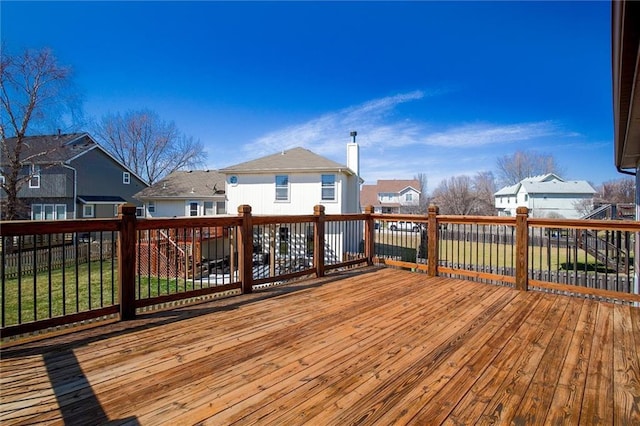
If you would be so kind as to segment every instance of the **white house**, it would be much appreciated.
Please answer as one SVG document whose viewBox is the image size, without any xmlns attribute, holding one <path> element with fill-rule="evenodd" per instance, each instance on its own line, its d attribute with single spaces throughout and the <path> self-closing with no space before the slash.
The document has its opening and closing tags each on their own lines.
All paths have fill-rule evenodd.
<svg viewBox="0 0 640 426">
<path fill-rule="evenodd" d="M 368 205 L 373 206 L 375 213 L 403 213 L 403 210 L 414 209 L 419 206 L 421 193 L 420 188 L 420 182 L 417 180 L 394 180 L 378 180 L 375 185 L 363 185 L 361 191 L 361 203 L 363 208 Z"/>
<path fill-rule="evenodd" d="M 499 216 L 515 216 L 517 207 L 522 206 L 528 207 L 530 217 L 549 217 L 578 218 L 582 216 L 579 207 L 591 201 L 596 191 L 587 181 L 567 181 L 552 173 L 524 179 L 517 184 L 505 187 L 495 193 L 495 205 Z"/>
<path fill-rule="evenodd" d="M 342 164 L 319 155 L 307 149 L 299 147 L 282 151 L 274 154 L 221 169 L 220 173 L 225 174 L 225 186 L 228 213 L 235 213 L 240 205 L 250 205 L 254 215 L 308 215 L 313 213 L 315 205 L 324 205 L 326 214 L 360 213 L 359 147 L 355 141 L 355 132 L 352 132 L 353 141 L 347 144 L 346 164 Z M 354 231 L 361 234 L 362 230 L 355 230 L 345 222 L 329 222 L 325 230 L 326 242 L 325 251 L 329 260 L 339 260 L 347 252 L 358 251 L 361 235 L 354 235 Z M 285 219 L 275 234 L 256 236 L 263 241 L 270 241 L 264 245 L 294 248 L 296 256 L 302 257 L 306 256 L 305 249 L 313 231 L 312 226 L 303 227 L 287 225 Z M 282 252 L 283 256 L 291 254 Z M 348 226 L 350 233 L 345 232 Z"/>
<path fill-rule="evenodd" d="M 144 217 L 172 217 L 195 216 L 207 216 L 223 214 L 227 213 L 225 194 L 225 176 L 215 171 L 203 170 L 195 171 L 175 171 L 153 185 L 135 194 L 134 197 L 144 203 Z"/>
<path fill-rule="evenodd" d="M 354 142 L 347 145 L 347 164 L 341 164 L 300 147 L 286 150 L 260 158 L 221 169 L 220 173 L 225 174 L 225 187 L 228 211 L 235 214 L 239 205 L 251 205 L 253 214 L 276 215 L 300 215 L 311 214 L 315 205 L 324 205 L 326 214 L 360 213 L 359 188 L 360 184 L 359 169 L 359 146 Z"/>
</svg>

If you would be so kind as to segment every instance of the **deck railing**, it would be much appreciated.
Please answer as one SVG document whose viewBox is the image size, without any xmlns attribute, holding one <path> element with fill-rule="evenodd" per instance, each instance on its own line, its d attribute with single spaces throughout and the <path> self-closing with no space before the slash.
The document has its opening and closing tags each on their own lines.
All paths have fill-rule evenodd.
<svg viewBox="0 0 640 426">
<path fill-rule="evenodd" d="M 326 215 L 323 206 L 316 206 L 313 214 L 293 216 L 255 216 L 249 206 L 240 206 L 237 216 L 153 219 L 137 219 L 134 206 L 124 205 L 116 219 L 2 222 L 0 227 L 2 264 L 0 298 L 2 338 L 103 318 L 132 319 L 141 311 L 183 302 L 250 292 L 263 287 L 305 277 L 319 277 L 331 270 L 378 264 L 421 271 L 431 276 L 443 275 L 511 286 L 521 290 L 538 290 L 590 296 L 626 303 L 640 303 L 634 268 L 635 242 L 640 226 L 637 221 L 571 220 L 528 218 L 527 208 L 519 208 L 517 217 L 439 216 L 437 207 L 431 206 L 427 215 L 400 215 L 376 214 L 370 206 L 362 214 Z"/>
</svg>

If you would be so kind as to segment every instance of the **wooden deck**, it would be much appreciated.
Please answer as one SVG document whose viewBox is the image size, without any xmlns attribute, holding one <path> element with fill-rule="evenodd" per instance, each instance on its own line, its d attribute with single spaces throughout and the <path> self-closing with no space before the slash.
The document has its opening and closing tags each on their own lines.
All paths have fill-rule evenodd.
<svg viewBox="0 0 640 426">
<path fill-rule="evenodd" d="M 1 350 L 0 424 L 195 424 L 276 424 L 281 425 L 430 424 L 640 424 L 640 309 L 563 296 L 556 296 L 406 272 L 385 268 L 314 280 L 246 295 L 143 316 L 133 321 L 109 325 Z"/>
</svg>

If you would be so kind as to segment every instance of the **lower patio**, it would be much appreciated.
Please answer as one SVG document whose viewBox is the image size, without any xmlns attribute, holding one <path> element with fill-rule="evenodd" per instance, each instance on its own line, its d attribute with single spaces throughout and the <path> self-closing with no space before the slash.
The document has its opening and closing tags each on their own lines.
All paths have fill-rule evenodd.
<svg viewBox="0 0 640 426">
<path fill-rule="evenodd" d="M 350 424 L 640 424 L 640 308 L 458 280 L 387 268 L 366 268 L 268 289 L 244 295 L 140 315 L 135 320 L 113 323 L 1 349 L 0 423 L 6 424 L 283 424 L 345 425 Z"/>
</svg>

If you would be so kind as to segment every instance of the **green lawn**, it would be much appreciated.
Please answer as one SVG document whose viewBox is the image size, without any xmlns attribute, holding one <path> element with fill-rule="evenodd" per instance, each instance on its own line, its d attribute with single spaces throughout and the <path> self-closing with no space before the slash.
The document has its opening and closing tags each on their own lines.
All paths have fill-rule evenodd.
<svg viewBox="0 0 640 426">
<path fill-rule="evenodd" d="M 509 244 L 491 243 L 486 244 L 467 241 L 451 240 L 441 240 L 439 246 L 439 260 L 458 264 L 490 265 L 495 268 L 506 267 L 515 267 L 515 247 Z M 605 267 L 597 262 L 595 258 L 581 249 L 577 250 L 553 247 L 529 247 L 529 269 L 546 270 L 582 270 L 603 272 Z M 380 256 L 390 256 L 409 262 L 415 262 L 420 240 L 420 234 L 410 232 L 376 233 L 375 253 Z"/>
<path fill-rule="evenodd" d="M 4 290 L 0 296 L 0 302 L 4 309 L 5 325 L 11 325 L 73 313 L 85 311 L 103 306 L 112 305 L 118 301 L 117 286 L 117 266 L 110 260 L 101 262 L 97 261 L 78 265 L 77 270 L 75 265 L 35 274 L 18 278 L 7 279 L 4 284 Z"/>
<path fill-rule="evenodd" d="M 4 309 L 4 325 L 7 326 L 70 314 L 113 305 L 118 303 L 117 263 L 106 260 L 102 262 L 97 261 L 78 265 L 77 271 L 74 265 L 49 271 L 40 272 L 35 275 L 23 276 L 20 280 L 17 278 L 5 279 L 4 290 L 0 296 L 0 304 Z M 194 285 L 184 279 L 149 277 L 138 277 L 136 283 L 136 296 L 143 299 L 192 290 Z M 199 288 L 198 282 L 195 288 Z"/>
</svg>

